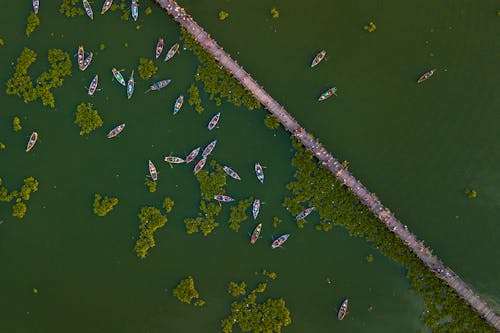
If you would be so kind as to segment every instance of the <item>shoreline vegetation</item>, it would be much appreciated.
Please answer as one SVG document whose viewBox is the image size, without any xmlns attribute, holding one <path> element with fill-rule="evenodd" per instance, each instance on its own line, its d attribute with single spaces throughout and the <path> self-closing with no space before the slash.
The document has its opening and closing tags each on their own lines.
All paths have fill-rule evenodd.
<svg viewBox="0 0 500 333">
<path fill-rule="evenodd" d="M 14 202 L 12 209 L 12 216 L 21 219 L 24 217 L 27 211 L 27 207 L 26 203 L 30 198 L 32 192 L 38 191 L 38 187 L 39 183 L 34 177 L 30 176 L 23 180 L 24 183 L 19 190 L 14 190 L 10 191 L 7 187 L 3 186 L 3 180 L 4 179 L 0 178 L 0 202 L 8 202 L 6 203 Z"/>
</svg>

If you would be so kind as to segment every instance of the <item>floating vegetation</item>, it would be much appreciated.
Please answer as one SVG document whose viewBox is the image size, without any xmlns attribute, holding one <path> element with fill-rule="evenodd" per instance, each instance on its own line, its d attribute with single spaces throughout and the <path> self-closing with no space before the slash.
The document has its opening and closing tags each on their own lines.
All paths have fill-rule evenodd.
<svg viewBox="0 0 500 333">
<path fill-rule="evenodd" d="M 372 32 L 373 32 L 377 29 L 376 25 L 372 22 L 369 22 L 369 24 L 364 26 L 363 27 L 364 30 L 371 33 Z"/>
<path fill-rule="evenodd" d="M 29 36 L 33 33 L 40 23 L 40 20 L 38 16 L 33 12 L 32 11 L 28 17 L 27 23 L 26 30 L 25 32 L 27 37 L 31 37 Z"/>
<path fill-rule="evenodd" d="M 0 38 L 0 46 L 6 45 L 5 44 L 5 42 L 3 38 Z"/>
<path fill-rule="evenodd" d="M 165 209 L 166 213 L 170 213 L 173 208 L 174 204 L 174 202 L 170 197 L 166 197 L 163 202 L 162 207 Z"/>
<path fill-rule="evenodd" d="M 137 255 L 140 259 L 144 259 L 148 253 L 149 249 L 155 246 L 154 233 L 156 230 L 164 226 L 168 220 L 167 217 L 161 214 L 160 210 L 154 207 L 143 207 L 138 215 L 140 222 L 140 227 L 139 225 L 140 232 L 139 237 L 135 244 L 134 249 Z M 172 205 L 173 207 L 173 200 Z"/>
<path fill-rule="evenodd" d="M 173 295 L 180 301 L 191 305 L 192 299 L 199 299 L 199 294 L 195 287 L 194 280 L 191 275 L 187 277 L 187 278 L 179 282 L 173 291 Z M 202 306 L 206 303 L 202 300 L 196 300 L 194 305 L 198 306 Z"/>
<path fill-rule="evenodd" d="M 233 76 L 217 63 L 215 59 L 201 47 L 197 41 L 183 28 L 181 28 L 181 38 L 185 48 L 190 50 L 198 57 L 200 64 L 197 69 L 196 80 L 201 80 L 204 85 L 204 89 L 209 95 L 210 100 L 215 100 L 216 104 L 220 105 L 222 97 L 237 107 L 242 105 L 246 107 L 250 110 L 261 107 L 259 101 L 239 83 Z"/>
<path fill-rule="evenodd" d="M 244 282 L 242 282 L 239 284 L 235 282 L 231 281 L 228 285 L 228 293 L 234 297 L 237 297 L 241 295 L 245 295 L 246 293 L 246 283 Z"/>
<path fill-rule="evenodd" d="M 2 142 L 0 142 L 0 150 L 2 150 L 6 149 L 6 145 Z"/>
<path fill-rule="evenodd" d="M 121 19 L 127 21 L 129 20 L 131 13 L 131 12 L 127 3 L 125 0 L 121 0 L 120 4 L 113 3 L 110 9 L 111 11 L 115 11 L 119 10 L 122 12 Z"/>
<path fill-rule="evenodd" d="M 113 210 L 114 206 L 116 206 L 119 202 L 118 198 L 108 198 L 107 196 L 103 197 L 99 194 L 96 193 L 94 196 L 93 209 L 94 214 L 95 214 L 102 217 L 106 216 L 109 212 Z"/>
<path fill-rule="evenodd" d="M 374 261 L 374 257 L 373 254 L 370 254 L 366 256 L 366 260 L 368 263 L 372 263 Z"/>
<path fill-rule="evenodd" d="M 469 198 L 476 198 L 478 194 L 477 191 L 472 189 L 466 188 L 464 191 L 464 192 L 468 197 Z"/>
<path fill-rule="evenodd" d="M 152 8 L 148 6 L 145 10 L 145 14 L 148 15 L 150 15 L 152 12 Z"/>
<path fill-rule="evenodd" d="M 280 126 L 280 122 L 278 118 L 271 114 L 267 114 L 265 118 L 264 119 L 264 125 L 271 129 L 276 129 Z"/>
<path fill-rule="evenodd" d="M 282 221 L 279 217 L 275 216 L 274 218 L 273 216 L 273 227 L 275 228 L 279 227 L 278 226 Z"/>
<path fill-rule="evenodd" d="M 139 61 L 138 72 L 139 70 L 139 75 L 142 79 L 147 80 L 153 76 L 158 70 L 158 67 L 155 66 L 153 61 L 145 58 L 140 58 Z"/>
<path fill-rule="evenodd" d="M 253 201 L 253 197 L 252 197 L 247 198 L 247 199 L 239 201 L 237 206 L 231 206 L 230 209 L 231 211 L 229 221 L 229 228 L 238 233 L 240 226 L 241 223 L 248 219 L 247 213 L 246 212 L 251 205 Z"/>
<path fill-rule="evenodd" d="M 67 17 L 70 17 L 81 16 L 85 14 L 84 10 L 80 7 L 81 0 L 63 0 L 59 9 L 59 12 Z"/>
<path fill-rule="evenodd" d="M 19 117 L 15 116 L 13 119 L 13 130 L 16 132 L 20 131 L 22 129 L 21 122 Z"/>
<path fill-rule="evenodd" d="M 105 50 L 106 46 L 104 43 L 101 43 L 99 47 L 99 48 L 101 51 Z"/>
<path fill-rule="evenodd" d="M 228 13 L 224 11 L 220 11 L 218 15 L 219 19 L 220 20 L 224 20 L 228 18 L 229 17 L 229 13 Z"/>
<path fill-rule="evenodd" d="M 100 116 L 99 117 L 98 111 L 92 108 L 92 104 L 88 103 L 82 103 L 77 106 L 77 109 L 74 123 L 80 127 L 80 135 L 87 134 L 102 126 L 103 122 Z"/>
<path fill-rule="evenodd" d="M 145 183 L 144 183 L 148 188 L 150 193 L 152 193 L 156 192 L 157 186 L 157 182 L 152 180 L 148 177 L 145 178 Z"/>
<path fill-rule="evenodd" d="M 0 177 L 0 202 L 15 202 L 12 208 L 12 216 L 16 217 L 20 219 L 24 217 L 27 211 L 27 205 L 22 201 L 27 201 L 31 198 L 31 193 L 38 191 L 38 187 L 39 183 L 34 177 L 29 177 L 24 179 L 24 183 L 20 190 L 15 190 L 11 191 L 3 185 L 3 181 Z"/>
<path fill-rule="evenodd" d="M 277 273 L 272 271 L 268 271 L 265 269 L 262 270 L 262 275 L 267 277 L 272 280 L 274 280 L 278 277 Z"/>
<path fill-rule="evenodd" d="M 201 113 L 205 110 L 201 104 L 201 99 L 199 91 L 199 88 L 193 83 L 188 90 L 189 98 L 188 102 L 192 107 L 194 104 L 196 112 Z"/>
<path fill-rule="evenodd" d="M 272 8 L 270 12 L 271 13 L 271 17 L 274 19 L 280 18 L 279 17 L 280 15 L 278 10 L 276 8 Z"/>
</svg>

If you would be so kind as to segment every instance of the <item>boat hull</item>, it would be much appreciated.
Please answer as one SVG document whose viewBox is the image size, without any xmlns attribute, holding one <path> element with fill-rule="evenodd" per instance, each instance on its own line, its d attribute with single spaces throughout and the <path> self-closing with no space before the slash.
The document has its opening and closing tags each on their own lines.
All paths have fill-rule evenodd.
<svg viewBox="0 0 500 333">
<path fill-rule="evenodd" d="M 255 244 L 256 242 L 260 237 L 261 232 L 262 228 L 262 223 L 261 223 L 257 225 L 252 233 L 250 241 L 251 244 Z"/>
<path fill-rule="evenodd" d="M 29 152 L 34 146 L 38 138 L 38 133 L 36 132 L 32 132 L 28 141 L 26 149 L 26 152 Z"/>
<path fill-rule="evenodd" d="M 436 71 L 436 69 L 435 68 L 428 71 L 421 76 L 420 77 L 417 81 L 417 83 L 421 83 L 427 80 L 433 76 Z"/>
<path fill-rule="evenodd" d="M 311 64 L 311 68 L 314 67 L 321 62 L 324 58 L 326 54 L 326 52 L 327 51 L 323 50 L 317 54 L 313 60 Z"/>
<path fill-rule="evenodd" d="M 343 320 L 347 313 L 348 303 L 348 299 L 345 299 L 342 304 L 338 311 L 338 320 Z"/>
<path fill-rule="evenodd" d="M 185 162 L 188 163 L 189 163 L 195 159 L 199 153 L 199 152 L 201 149 L 201 147 L 199 147 L 190 152 L 190 154 L 186 157 Z"/>
<path fill-rule="evenodd" d="M 212 130 L 217 124 L 220 118 L 220 112 L 216 114 L 210 121 L 207 127 L 209 129 L 207 130 Z"/>
<path fill-rule="evenodd" d="M 271 246 L 272 248 L 273 249 L 281 247 L 281 246 L 286 242 L 290 235 L 288 234 L 284 234 L 274 241 Z"/>
<path fill-rule="evenodd" d="M 262 166 L 258 163 L 256 163 L 255 166 L 255 172 L 258 180 L 262 183 L 264 182 L 264 175 Z"/>
<path fill-rule="evenodd" d="M 122 132 L 125 126 L 125 124 L 121 124 L 119 125 L 113 129 L 107 134 L 107 138 L 112 138 L 116 136 Z"/>
<path fill-rule="evenodd" d="M 148 167 L 150 174 L 150 175 L 153 180 L 153 181 L 157 181 L 158 175 L 157 171 L 152 161 L 150 159 L 148 162 Z"/>
</svg>

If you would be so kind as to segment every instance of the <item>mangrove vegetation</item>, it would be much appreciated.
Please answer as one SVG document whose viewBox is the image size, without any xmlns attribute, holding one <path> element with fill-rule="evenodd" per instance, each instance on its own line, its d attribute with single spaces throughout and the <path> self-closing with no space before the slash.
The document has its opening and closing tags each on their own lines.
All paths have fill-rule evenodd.
<svg viewBox="0 0 500 333">
<path fill-rule="evenodd" d="M 239 230 L 241 223 L 248 219 L 247 213 L 246 212 L 250 206 L 251 206 L 253 201 L 253 197 L 249 197 L 249 198 L 242 200 L 240 200 L 236 206 L 231 206 L 230 209 L 229 228 L 236 232 L 239 231 Z"/>
<path fill-rule="evenodd" d="M 80 103 L 77 107 L 74 123 L 80 127 L 79 135 L 84 135 L 89 133 L 102 126 L 103 122 L 99 115 L 97 110 L 93 109 L 92 104 L 88 103 Z"/>
<path fill-rule="evenodd" d="M 156 192 L 157 188 L 157 182 L 152 180 L 150 177 L 147 176 L 146 175 L 144 184 L 148 187 L 149 192 L 152 193 Z"/>
<path fill-rule="evenodd" d="M 154 207 L 143 207 L 138 215 L 140 223 L 139 227 L 140 231 L 139 237 L 135 244 L 134 249 L 137 255 L 140 259 L 144 259 L 147 256 L 149 249 L 155 246 L 154 234 L 158 229 L 162 227 L 166 224 L 168 220 L 166 216 L 162 214 L 160 210 Z M 171 210 L 174 204 L 173 200 L 166 198 L 164 202 L 168 201 L 168 208 Z"/>
<path fill-rule="evenodd" d="M 193 83 L 188 90 L 189 97 L 188 102 L 188 104 L 192 106 L 194 105 L 195 107 L 196 112 L 201 113 L 205 110 L 204 109 L 201 103 L 201 99 L 200 95 L 199 88 Z"/>
<path fill-rule="evenodd" d="M 40 20 L 38 16 L 33 12 L 31 12 L 29 16 L 28 16 L 26 29 L 25 33 L 27 37 L 31 37 L 29 36 L 33 33 L 40 23 Z"/>
<path fill-rule="evenodd" d="M 244 282 L 238 283 L 231 281 L 228 285 L 228 292 L 231 296 L 236 297 L 247 294 L 246 293 L 246 283 Z"/>
<path fill-rule="evenodd" d="M 153 61 L 149 59 L 140 57 L 142 58 L 139 59 L 139 64 L 138 69 L 139 75 L 142 79 L 146 80 L 150 78 L 158 71 L 158 67 L 155 66 Z"/>
<path fill-rule="evenodd" d="M 194 279 L 189 275 L 187 278 L 180 281 L 173 291 L 173 296 L 177 298 L 180 301 L 184 303 L 191 304 L 192 301 L 195 300 L 194 305 L 197 306 L 201 306 L 205 305 L 205 301 L 199 299 L 199 294 L 195 287 Z"/>
<path fill-rule="evenodd" d="M 15 116 L 13 119 L 12 126 L 13 124 L 13 131 L 16 132 L 20 131 L 22 128 L 21 122 L 19 117 Z"/>
<path fill-rule="evenodd" d="M 5 202 L 9 203 L 14 202 L 12 209 L 12 216 L 16 217 L 20 219 L 24 217 L 27 211 L 27 206 L 24 202 L 29 200 L 31 196 L 31 193 L 38 191 L 38 187 L 39 183 L 34 177 L 29 177 L 24 179 L 23 184 L 20 189 L 10 191 L 7 187 L 3 185 L 3 180 L 4 179 L 0 178 L 0 202 Z"/>
<path fill-rule="evenodd" d="M 266 126 L 267 127 L 271 129 L 276 129 L 281 125 L 280 122 L 278 118 L 271 114 L 267 114 L 265 118 L 264 119 L 264 123 Z"/>
<path fill-rule="evenodd" d="M 102 217 L 106 216 L 109 212 L 113 210 L 114 206 L 116 206 L 119 202 L 118 198 L 112 198 L 114 197 L 108 198 L 107 196 L 103 197 L 99 194 L 96 193 L 94 196 L 93 209 L 94 214 L 95 214 Z"/>
<path fill-rule="evenodd" d="M 65 15 L 67 17 L 83 16 L 85 13 L 81 6 L 81 1 L 79 0 L 63 0 L 60 6 L 59 11 L 60 13 Z"/>
</svg>

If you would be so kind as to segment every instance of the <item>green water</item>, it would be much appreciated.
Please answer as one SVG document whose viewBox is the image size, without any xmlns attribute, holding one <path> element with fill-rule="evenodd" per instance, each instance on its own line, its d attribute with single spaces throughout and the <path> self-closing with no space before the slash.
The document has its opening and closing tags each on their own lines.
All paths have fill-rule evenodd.
<svg viewBox="0 0 500 333">
<path fill-rule="evenodd" d="M 254 273 L 264 268 L 276 271 L 280 277 L 269 285 L 268 296 L 285 298 L 294 322 L 285 332 L 418 332 L 422 300 L 409 290 L 402 268 L 374 252 L 364 241 L 351 238 L 341 228 L 325 234 L 313 231 L 310 226 L 300 231 L 280 204 L 293 173 L 289 165 L 292 153 L 287 133 L 270 131 L 262 125 L 264 110 L 249 112 L 224 103 L 220 108 L 202 95 L 205 112 L 199 116 L 187 104 L 174 118 L 172 104 L 192 84 L 197 59 L 183 51 L 168 63 L 155 61 L 161 70 L 148 82 L 136 77 L 136 92 L 129 102 L 124 91 L 112 78 L 110 68 L 124 69 L 125 78 L 141 57 L 152 58 L 157 37 L 164 36 L 167 47 L 179 39 L 177 25 L 156 7 L 146 18 L 142 4 L 138 31 L 135 23 L 120 21 L 118 13 L 97 14 L 93 23 L 86 17 L 68 19 L 58 13 L 59 3 L 42 3 L 40 11 L 41 25 L 29 40 L 23 35 L 31 3 L 6 2 L 0 15 L 5 27 L 1 33 L 6 45 L 0 47 L 0 82 L 5 82 L 12 73 L 10 66 L 26 45 L 40 55 L 29 72 L 33 78 L 46 68 L 46 50 L 57 47 L 73 54 L 81 43 L 96 54 L 93 62 L 84 73 L 73 67 L 73 74 L 55 94 L 57 107 L 52 111 L 38 103 L 24 104 L 19 98 L 1 93 L 0 138 L 8 147 L 0 153 L 0 175 L 9 188 L 19 187 L 23 178 L 32 175 L 40 181 L 40 189 L 28 203 L 28 215 L 20 222 L 10 216 L 10 205 L 0 204 L 0 288 L 0 332 L 219 332 L 219 321 L 229 313 L 231 298 L 226 292 L 227 282 L 244 280 L 250 285 L 257 283 Z M 181 3 L 264 87 L 341 159 L 350 160 L 350 169 L 446 262 L 492 304 L 500 302 L 497 283 L 500 279 L 497 236 L 500 201 L 498 114 L 500 103 L 498 62 L 500 53 L 498 1 L 424 1 L 411 6 L 404 2 L 310 1 L 306 7 L 299 1 L 258 1 L 188 1 Z M 221 225 L 211 236 L 186 235 L 182 219 L 196 215 L 200 193 L 190 165 L 171 168 L 162 161 L 170 152 L 181 156 L 217 138 L 213 158 L 236 169 L 244 180 L 238 183 L 228 180 L 227 193 L 239 200 L 253 195 L 265 202 L 259 220 L 264 223 L 265 238 L 252 247 L 246 234 L 254 222 L 244 222 L 239 234 L 227 229 L 228 206 L 218 218 Z M 139 261 L 132 250 L 138 231 L 137 211 L 144 205 L 159 205 L 168 194 L 176 203 L 166 226 L 155 234 L 156 245 L 144 261 Z M 91 101 L 104 119 L 104 126 L 84 138 L 73 123 L 76 104 Z M 206 305 L 203 309 L 181 304 L 170 295 L 179 280 L 191 274 Z M 95 192 L 119 197 L 120 203 L 108 217 L 98 219 L 90 210 Z M 292 233 L 284 251 L 270 251 L 271 217 L 280 216 L 284 221 L 275 233 Z M 154 161 L 160 173 L 158 191 L 151 195 L 143 184 L 149 158 Z M 143 94 L 151 81 L 170 77 L 174 82 L 162 92 Z M 339 88 L 339 97 L 318 105 L 314 98 L 333 84 Z M 336 321 L 335 310 L 346 296 L 350 299 L 350 313 L 343 322 Z M 84 88 L 95 74 L 99 74 L 101 91 L 89 98 Z M 41 139 L 29 155 L 23 151 L 31 130 L 38 130 Z M 252 164 L 258 161 L 267 166 L 265 184 L 256 182 Z M 327 59 L 311 71 L 308 64 L 319 49 L 327 49 Z M 123 133 L 112 141 L 105 138 L 106 132 L 121 122 L 128 124 Z M 433 67 L 439 68 L 435 77 L 421 85 L 414 84 L 420 74 Z M 206 122 L 218 111 L 222 112 L 220 128 L 207 132 Z M 23 130 L 15 134 L 10 126 L 14 115 L 21 117 Z M 462 194 L 465 187 L 477 189 L 480 197 L 472 201 Z M 372 19 L 379 29 L 369 35 L 361 27 Z M 280 12 L 280 19 L 272 21 L 268 11 L 275 5 Z M 221 9 L 231 14 L 223 23 L 216 16 Z M 376 258 L 370 265 L 364 258 L 372 252 Z M 101 42 L 107 49 L 99 52 Z"/>
</svg>

